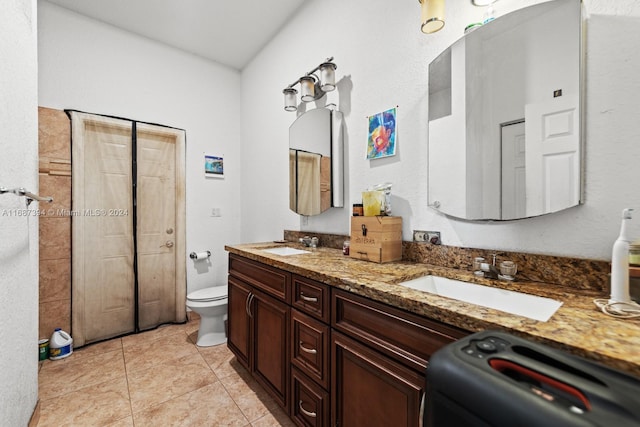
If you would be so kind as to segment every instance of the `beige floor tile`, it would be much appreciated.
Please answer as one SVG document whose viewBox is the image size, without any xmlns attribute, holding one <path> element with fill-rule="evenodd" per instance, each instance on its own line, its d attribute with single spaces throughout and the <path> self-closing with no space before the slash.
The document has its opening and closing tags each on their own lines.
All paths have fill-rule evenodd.
<svg viewBox="0 0 640 427">
<path fill-rule="evenodd" d="M 249 393 L 236 398 L 234 401 L 244 415 L 250 422 L 254 422 L 268 414 L 273 410 L 278 409 L 278 404 L 270 397 L 265 394 L 264 395 L 253 393 Z"/>
<path fill-rule="evenodd" d="M 170 360 L 147 369 L 128 374 L 128 378 L 132 409 L 134 413 L 166 401 L 218 381 L 216 377 L 201 356 L 197 352 L 177 359 Z"/>
<path fill-rule="evenodd" d="M 240 372 L 247 372 L 237 360 L 233 354 L 228 348 L 226 343 L 210 347 L 198 347 L 198 350 L 207 362 L 218 378 L 222 378 L 229 375 L 234 375 Z"/>
<path fill-rule="evenodd" d="M 135 426 L 159 426 L 159 425 L 176 427 L 181 426 L 236 426 L 241 427 L 250 424 L 220 383 L 216 382 L 156 406 L 147 409 L 143 411 L 134 413 Z"/>
<path fill-rule="evenodd" d="M 122 351 L 122 342 L 120 338 L 115 338 L 109 340 L 93 344 L 87 345 L 78 349 L 74 349 L 74 353 L 75 357 L 82 357 L 95 355 L 99 354 L 103 354 L 112 351 Z"/>
<path fill-rule="evenodd" d="M 294 423 L 280 407 L 278 407 L 273 409 L 268 413 L 262 417 L 257 420 L 253 421 L 251 424 L 252 427 L 295 427 Z"/>
<path fill-rule="evenodd" d="M 107 425 L 123 418 L 131 415 L 126 377 L 122 376 L 117 379 L 86 387 L 52 399 L 42 400 L 40 416 L 38 427 L 57 426 L 90 426 Z"/>
<path fill-rule="evenodd" d="M 112 423 L 106 425 L 105 427 L 134 427 L 134 423 L 132 415 L 127 417 L 123 418 Z"/>
<path fill-rule="evenodd" d="M 99 354 L 85 356 L 82 352 L 78 351 L 63 359 L 44 362 L 39 373 L 39 398 L 44 401 L 56 397 L 90 386 L 96 385 L 105 382 L 115 381 L 125 378 L 124 361 L 122 351 L 111 351 Z"/>
<path fill-rule="evenodd" d="M 143 337 L 141 342 L 137 343 L 127 340 L 129 344 L 125 345 L 125 339 L 130 337 L 123 338 L 123 345 L 126 368 L 128 375 L 137 371 L 144 370 L 159 364 L 189 355 L 197 355 L 199 354 L 194 344 L 190 342 L 187 336 L 182 330 L 177 333 L 174 333 L 151 340 Z"/>
<path fill-rule="evenodd" d="M 170 324 L 162 325 L 154 329 L 137 334 L 128 335 L 122 338 L 123 346 L 125 349 L 132 345 L 138 345 L 176 334 L 186 334 L 185 330 L 187 323 L 183 324 Z"/>
<path fill-rule="evenodd" d="M 257 382 L 252 378 L 248 372 L 244 371 L 234 375 L 230 375 L 221 379 L 222 383 L 229 394 L 241 410 L 247 419 L 251 422 L 255 421 L 268 414 L 270 410 L 277 407 L 278 405 Z"/>
<path fill-rule="evenodd" d="M 234 400 L 247 393 L 262 394 L 266 394 L 266 392 L 252 376 L 250 373 L 243 368 L 243 370 L 219 379 Z"/>
</svg>

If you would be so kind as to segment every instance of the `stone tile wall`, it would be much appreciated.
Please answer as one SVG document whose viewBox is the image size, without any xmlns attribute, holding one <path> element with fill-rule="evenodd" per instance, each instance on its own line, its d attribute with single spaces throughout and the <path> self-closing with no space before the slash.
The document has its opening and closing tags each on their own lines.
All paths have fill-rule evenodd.
<svg viewBox="0 0 640 427">
<path fill-rule="evenodd" d="M 70 121 L 64 111 L 39 107 L 39 195 L 54 197 L 52 203 L 40 203 L 39 209 L 43 212 L 39 217 L 39 269 L 39 338 L 49 338 L 56 327 L 71 333 L 71 217 L 68 213 L 71 209 L 71 148 Z"/>
</svg>

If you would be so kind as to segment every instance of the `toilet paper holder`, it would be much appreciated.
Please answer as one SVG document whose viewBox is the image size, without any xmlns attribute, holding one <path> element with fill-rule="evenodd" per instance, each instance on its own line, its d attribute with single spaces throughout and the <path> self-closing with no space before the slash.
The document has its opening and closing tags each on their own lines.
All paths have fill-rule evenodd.
<svg viewBox="0 0 640 427">
<path fill-rule="evenodd" d="M 211 253 L 208 249 L 207 251 L 201 252 L 200 253 L 192 252 L 189 255 L 190 258 L 196 260 L 200 259 L 209 258 L 211 255 Z"/>
</svg>

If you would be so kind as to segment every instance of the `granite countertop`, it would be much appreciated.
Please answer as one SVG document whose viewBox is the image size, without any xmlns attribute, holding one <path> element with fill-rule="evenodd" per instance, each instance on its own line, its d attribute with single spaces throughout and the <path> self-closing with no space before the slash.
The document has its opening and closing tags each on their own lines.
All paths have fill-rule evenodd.
<svg viewBox="0 0 640 427">
<path fill-rule="evenodd" d="M 261 262 L 290 272 L 299 274 L 335 287 L 360 295 L 472 332 L 488 329 L 498 329 L 594 360 L 640 377 L 640 319 L 617 319 L 604 314 L 595 307 L 592 299 L 606 297 L 602 293 L 570 287 L 523 281 L 507 282 L 477 277 L 468 271 L 440 267 L 432 265 L 403 261 L 381 264 L 354 259 L 343 255 L 341 250 L 329 248 L 304 248 L 297 243 L 287 242 L 285 246 L 308 250 L 312 253 L 288 256 L 273 255 L 262 250 L 283 245 L 272 242 L 224 246 L 228 252 Z M 400 286 L 398 283 L 430 274 L 449 278 L 507 289 L 563 301 L 562 305 L 547 323 Z"/>
</svg>

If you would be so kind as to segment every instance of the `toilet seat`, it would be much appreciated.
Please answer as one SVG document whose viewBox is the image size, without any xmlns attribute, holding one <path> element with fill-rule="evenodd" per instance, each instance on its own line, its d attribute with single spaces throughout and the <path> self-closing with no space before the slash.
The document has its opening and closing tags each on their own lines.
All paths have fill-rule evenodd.
<svg viewBox="0 0 640 427">
<path fill-rule="evenodd" d="M 223 299 L 227 299 L 227 286 L 215 286 L 198 290 L 191 293 L 187 296 L 187 300 L 195 302 L 207 302 L 218 301 Z"/>
</svg>

